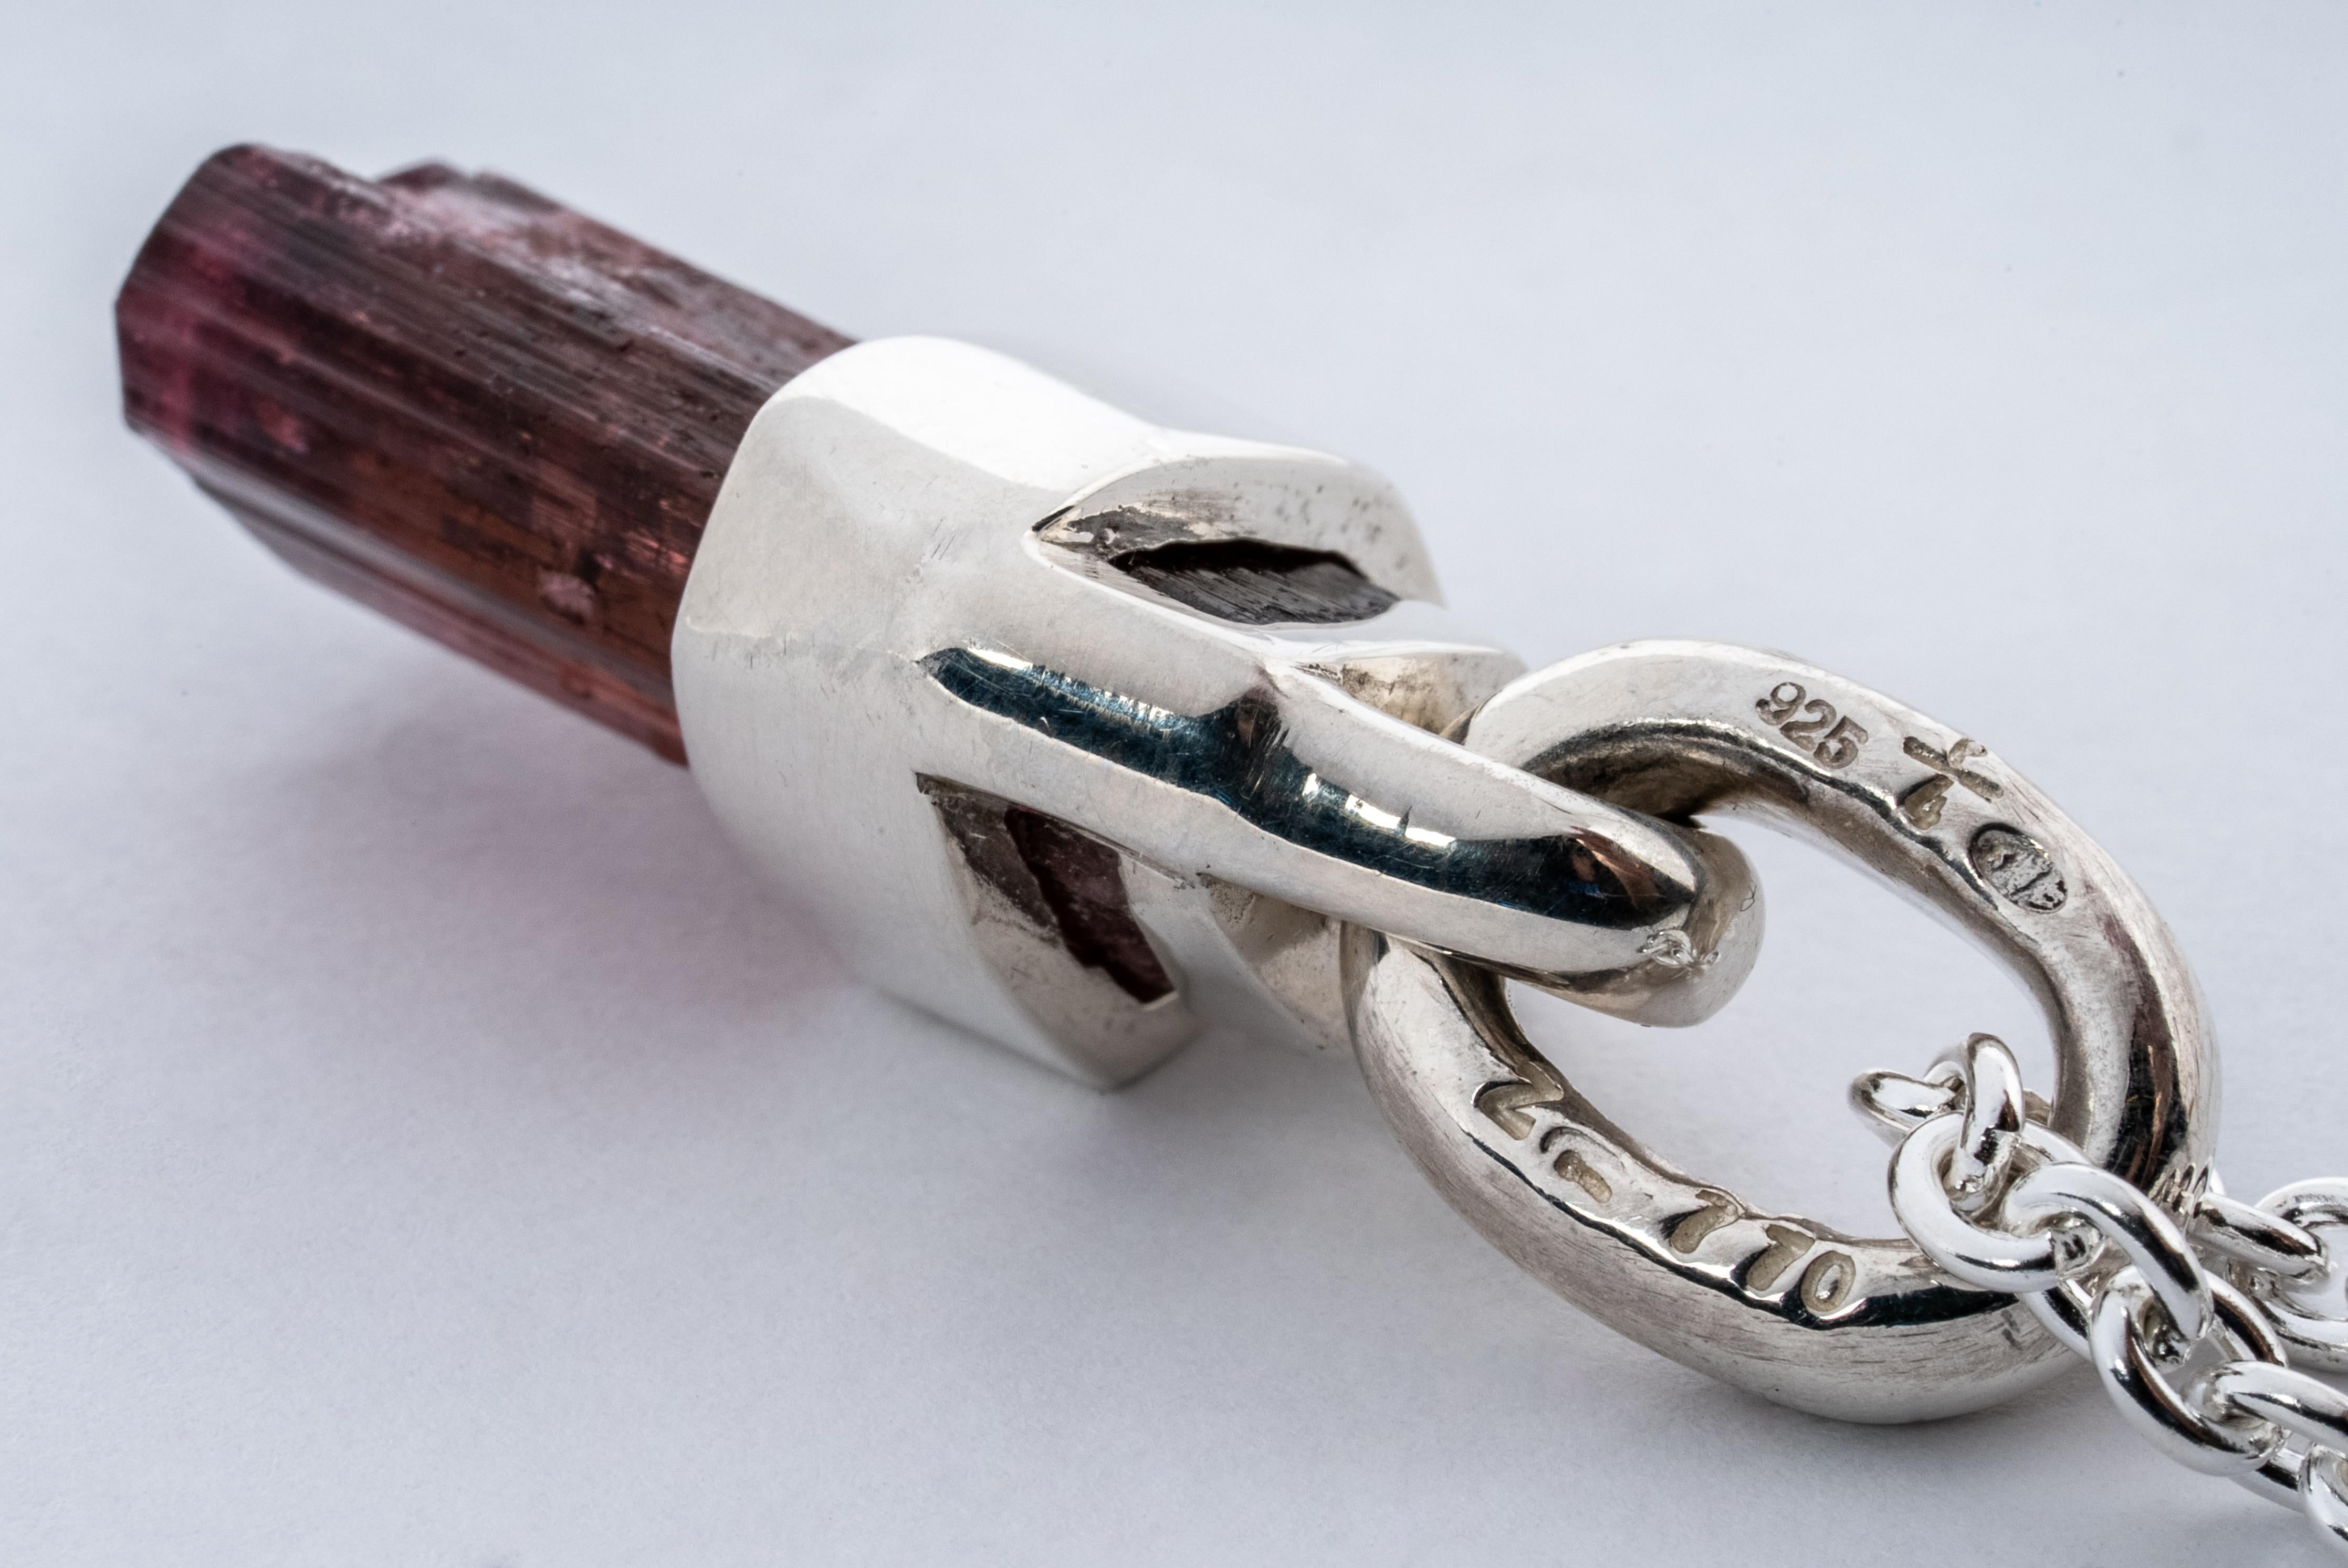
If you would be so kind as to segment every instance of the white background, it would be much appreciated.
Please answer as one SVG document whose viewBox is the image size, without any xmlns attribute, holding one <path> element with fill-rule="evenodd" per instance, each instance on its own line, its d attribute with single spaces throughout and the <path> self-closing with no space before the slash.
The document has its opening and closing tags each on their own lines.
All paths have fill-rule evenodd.
<svg viewBox="0 0 2348 1568">
<path fill-rule="evenodd" d="M 2238 1193 L 2348 1166 L 2341 579 L 2348 403 L 2348 23 L 2337 5 L 1944 6 L 892 10 L 871 5 L 10 5 L 0 66 L 0 1562 L 30 1564 L 1452 1563 L 2316 1563 L 2291 1516 L 2153 1456 L 2081 1377 L 1976 1419 L 1870 1430 L 1792 1415 L 1709 1383 L 1580 1317 L 1485 1247 L 1415 1175 L 1349 1068 L 1214 1038 L 1123 1094 L 1082 1091 L 857 988 L 729 855 L 685 774 L 292 577 L 120 426 L 108 302 L 145 230 L 203 154 L 259 138 L 376 173 L 430 155 L 509 173 L 857 335 L 941 332 L 1006 349 L 1158 418 L 1338 450 L 1385 469 L 1416 505 L 1458 609 L 1538 662 L 1632 635 L 1700 635 L 1788 648 L 1912 701 L 2030 771 L 2142 880 L 2192 954 L 2225 1040 L 2224 1164 Z M 1657 1035 L 1545 1009 L 1541 1037 L 1603 1105 L 1751 1200 L 1878 1228 L 1883 1149 L 1841 1109 L 1844 1081 L 1989 1027 L 2044 1050 L 2031 1010 L 1987 962 L 1849 873 L 1764 839 L 1773 936 L 1746 995 L 1700 1031 Z"/>
</svg>

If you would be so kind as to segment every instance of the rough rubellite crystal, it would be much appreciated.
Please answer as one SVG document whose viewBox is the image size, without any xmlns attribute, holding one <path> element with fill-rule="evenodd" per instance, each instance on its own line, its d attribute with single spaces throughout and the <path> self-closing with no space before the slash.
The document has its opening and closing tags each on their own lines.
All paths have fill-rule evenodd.
<svg viewBox="0 0 2348 1568">
<path fill-rule="evenodd" d="M 686 574 L 724 473 L 751 417 L 778 385 L 852 341 L 500 178 L 427 164 L 372 182 L 308 158 L 245 146 L 216 154 L 188 180 L 144 245 L 117 302 L 126 415 L 283 559 L 320 580 L 681 762 L 669 670 L 669 639 Z"/>
</svg>

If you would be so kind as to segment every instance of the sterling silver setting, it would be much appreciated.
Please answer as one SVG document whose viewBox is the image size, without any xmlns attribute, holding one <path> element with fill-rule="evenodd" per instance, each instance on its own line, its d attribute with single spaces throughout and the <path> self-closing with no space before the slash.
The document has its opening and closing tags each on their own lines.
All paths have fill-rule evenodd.
<svg viewBox="0 0 2348 1568">
<path fill-rule="evenodd" d="M 1435 734 L 1520 671 L 1520 661 L 1451 621 L 1413 522 L 1388 485 L 1366 469 L 1317 454 L 1166 430 L 1116 411 L 1008 358 L 939 339 L 861 343 L 792 380 L 757 417 L 729 470 L 692 570 L 672 647 L 678 709 L 693 773 L 726 826 L 872 984 L 1089 1082 L 1119 1083 L 1156 1064 L 1210 1020 L 1329 1049 L 1344 1044 L 1333 921 L 1359 920 L 1567 990 L 1593 1006 L 1651 1022 L 1694 1022 L 1732 996 L 1758 948 L 1750 870 L 1731 845 L 1570 793 Z M 1156 590 L 1095 548 L 1112 528 L 1181 544 L 1241 539 L 1344 559 L 1385 604 L 1361 621 L 1247 624 L 1207 614 Z M 1062 823 L 1116 851 L 1117 889 L 1166 978 L 1159 990 L 1081 958 L 1026 891 L 1020 856 L 988 826 L 1006 804 Z"/>
<path fill-rule="evenodd" d="M 2116 1178 L 2183 1197 L 2199 1190 L 2211 1145 L 2214 1055 L 2199 997 L 2168 931 L 2135 886 L 2026 779 L 1970 742 L 1962 750 L 1978 788 L 1934 792 L 1928 811 L 1917 792 L 1950 776 L 1914 758 L 1910 745 L 1956 752 L 1951 730 L 1889 698 L 1780 653 L 1696 642 L 1649 642 L 1597 651 L 1520 679 L 1494 696 L 1464 729 L 1470 749 L 1669 821 L 1717 813 L 1752 815 L 1841 855 L 1913 897 L 2012 968 L 2044 1005 L 2060 1066 L 2053 1125 Z M 1656 1158 L 1586 1102 L 1517 1031 L 1496 978 L 1385 937 L 1365 936 L 1351 948 L 1354 1033 L 1365 1074 L 1402 1142 L 1455 1206 L 1505 1253 L 1583 1309 L 1663 1353 L 1781 1402 L 1846 1419 L 1903 1420 L 1953 1413 L 1998 1401 L 2062 1368 L 2061 1349 L 2011 1293 L 2022 1264 L 2003 1256 L 1966 1273 L 1936 1265 L 1911 1240 L 1853 1238 L 1798 1216 L 1753 1213 L 1733 1194 Z M 1982 840 L 2028 843 L 2046 865 L 2035 897 L 1979 866 Z M 1965 1147 L 1995 1154 L 1999 1126 L 1963 1128 Z M 2000 1109 L 2017 1122 L 2024 1101 L 2016 1074 Z"/>
<path fill-rule="evenodd" d="M 1627 643 L 1534 672 L 1447 615 L 1416 527 L 1384 479 L 1340 458 L 1154 426 L 984 349 L 903 338 L 846 349 L 787 384 L 757 416 L 733 463 L 693 568 L 672 644 L 677 703 L 693 772 L 727 830 L 873 985 L 1087 1083 L 1110 1086 L 1148 1071 L 1210 1023 L 1355 1059 L 1405 1149 L 1471 1225 L 1557 1293 L 1661 1353 L 1792 1407 L 1863 1422 L 1923 1419 L 1994 1404 L 2084 1357 L 2129 1422 L 2171 1458 L 2287 1501 L 2348 1553 L 2348 1399 L 2302 1369 L 2348 1370 L 2348 1181 L 2303 1182 L 2252 1204 L 2228 1196 L 2213 1168 L 2217 1053 L 2192 974 L 2157 911 L 2111 858 L 2012 765 L 1976 740 L 1849 680 L 1773 651 L 1694 641 Z M 1651 1153 L 1588 1102 L 1516 1028 L 1510 979 L 1645 1024 L 1689 1026 L 1715 1014 L 1753 967 L 1764 922 L 1760 886 L 1735 845 L 1702 825 L 1723 813 L 1751 815 L 1856 863 L 1985 947 L 2040 999 L 2056 1050 L 2052 1095 L 2034 1093 L 2001 1041 L 1975 1034 L 1917 1076 L 1879 1070 L 1852 1085 L 1851 1104 L 1896 1146 L 1887 1181 L 1902 1236 L 1862 1239 L 1746 1204 Z"/>
</svg>

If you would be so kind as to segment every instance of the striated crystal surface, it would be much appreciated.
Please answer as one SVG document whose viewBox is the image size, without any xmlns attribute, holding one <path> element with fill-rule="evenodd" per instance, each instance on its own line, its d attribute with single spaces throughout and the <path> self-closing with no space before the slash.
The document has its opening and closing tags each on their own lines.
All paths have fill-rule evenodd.
<svg viewBox="0 0 2348 1568">
<path fill-rule="evenodd" d="M 144 244 L 116 305 L 127 416 L 273 550 L 302 571 L 681 762 L 667 646 L 687 570 L 725 469 L 751 417 L 777 386 L 851 340 L 499 177 L 426 164 L 375 182 L 302 156 L 247 145 L 220 152 L 195 171 Z"/>
</svg>

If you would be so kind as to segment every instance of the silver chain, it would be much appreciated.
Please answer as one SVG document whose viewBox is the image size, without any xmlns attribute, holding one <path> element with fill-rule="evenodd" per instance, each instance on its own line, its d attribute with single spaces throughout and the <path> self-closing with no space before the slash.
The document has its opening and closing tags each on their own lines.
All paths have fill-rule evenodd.
<svg viewBox="0 0 2348 1568">
<path fill-rule="evenodd" d="M 1889 1173 L 1892 1208 L 1905 1232 L 1940 1269 L 1966 1285 L 2017 1296 L 2065 1344 L 2091 1362 L 2119 1411 L 2165 1454 L 2199 1471 L 2238 1479 L 2275 1501 L 2295 1501 L 2323 1537 L 2348 1555 L 2348 1396 L 2302 1368 L 2348 1372 L 2348 1250 L 2327 1245 L 2323 1232 L 2348 1225 L 2348 1179 L 2298 1183 L 2251 1204 L 2227 1196 L 2213 1172 L 2205 1190 L 2171 1208 L 2095 1163 L 2045 1125 L 2045 1103 L 2024 1091 L 2013 1053 L 1993 1036 L 1975 1035 L 1921 1078 L 1875 1071 L 1852 1085 L 1852 1103 L 1898 1145 Z"/>
</svg>

